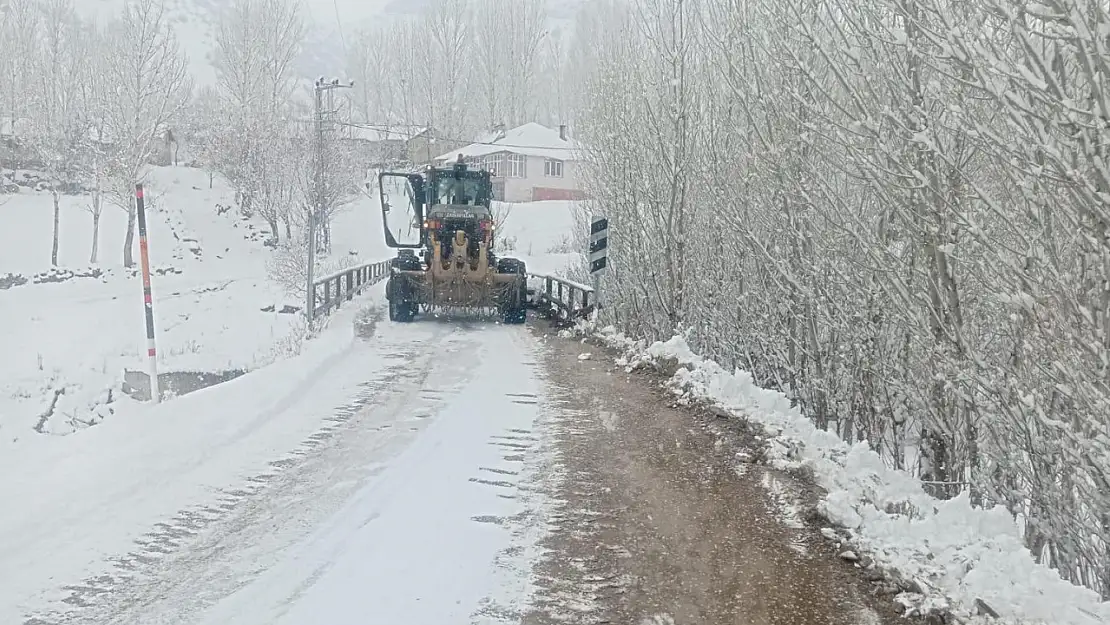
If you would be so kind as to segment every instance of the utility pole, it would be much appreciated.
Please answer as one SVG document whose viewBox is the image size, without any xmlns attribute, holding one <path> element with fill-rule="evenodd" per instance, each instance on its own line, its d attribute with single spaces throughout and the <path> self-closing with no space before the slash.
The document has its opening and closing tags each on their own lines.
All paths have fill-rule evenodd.
<svg viewBox="0 0 1110 625">
<path fill-rule="evenodd" d="M 305 317 L 310 324 L 314 318 L 315 301 L 314 278 L 314 269 L 316 246 L 316 222 L 326 211 L 325 166 L 325 112 L 323 106 L 323 93 L 329 92 L 341 88 L 350 88 L 354 86 L 354 80 L 342 83 L 337 79 L 326 80 L 322 75 L 314 83 L 314 148 L 313 203 L 308 215 L 308 260 L 306 276 L 306 296 Z"/>
</svg>

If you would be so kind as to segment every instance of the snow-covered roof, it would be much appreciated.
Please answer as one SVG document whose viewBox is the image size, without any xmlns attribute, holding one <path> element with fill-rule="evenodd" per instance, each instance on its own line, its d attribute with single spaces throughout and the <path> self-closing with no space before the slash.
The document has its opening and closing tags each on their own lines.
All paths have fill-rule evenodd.
<svg viewBox="0 0 1110 625">
<path fill-rule="evenodd" d="M 549 128 L 533 121 L 507 131 L 500 137 L 496 134 L 488 135 L 471 144 L 436 157 L 437 161 L 455 161 L 460 154 L 465 158 L 482 156 L 504 152 L 562 160 L 578 160 L 579 145 L 572 139 L 562 139 L 558 130 Z"/>
</svg>

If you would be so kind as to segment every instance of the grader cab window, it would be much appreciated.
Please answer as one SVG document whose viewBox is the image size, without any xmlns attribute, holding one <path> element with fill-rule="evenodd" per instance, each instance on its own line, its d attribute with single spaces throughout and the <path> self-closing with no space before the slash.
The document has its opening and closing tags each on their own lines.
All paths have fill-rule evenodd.
<svg viewBox="0 0 1110 625">
<path fill-rule="evenodd" d="M 438 182 L 435 203 L 447 205 L 477 205 L 480 188 L 480 181 L 475 178 L 457 178 L 447 175 L 440 178 Z"/>
</svg>

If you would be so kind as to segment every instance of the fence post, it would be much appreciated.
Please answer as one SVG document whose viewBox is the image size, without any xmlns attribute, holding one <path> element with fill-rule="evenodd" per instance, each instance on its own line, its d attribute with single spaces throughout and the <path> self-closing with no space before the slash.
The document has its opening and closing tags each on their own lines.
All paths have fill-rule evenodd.
<svg viewBox="0 0 1110 625">
<path fill-rule="evenodd" d="M 346 274 L 347 282 L 347 295 L 346 299 L 350 301 L 354 298 L 354 280 L 356 272 L 353 271 Z"/>
</svg>

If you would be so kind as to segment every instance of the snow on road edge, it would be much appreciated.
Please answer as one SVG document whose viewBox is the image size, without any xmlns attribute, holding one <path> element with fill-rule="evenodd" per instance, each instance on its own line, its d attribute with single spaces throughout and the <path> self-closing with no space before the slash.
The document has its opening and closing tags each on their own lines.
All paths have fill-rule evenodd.
<svg viewBox="0 0 1110 625">
<path fill-rule="evenodd" d="M 383 307 L 383 288 L 374 287 L 331 315 L 318 335 L 295 356 L 221 384 L 156 405 L 132 403 L 114 417 L 76 437 L 29 437 L 17 442 L 0 440 L 0 496 L 6 514 L 0 513 L 0 534 L 13 540 L 0 543 L 0 559 L 11 568 L 0 568 L 0 623 L 15 623 L 25 611 L 65 597 L 54 587 L 56 579 L 80 579 L 105 567 L 105 557 L 127 552 L 143 532 L 178 513 L 184 506 L 210 500 L 219 489 L 240 486 L 252 475 L 267 469 L 267 463 L 317 430 L 335 406 L 349 398 L 367 371 L 337 367 L 353 354 L 362 355 L 355 364 L 370 368 L 381 360 L 377 341 L 363 347 L 353 333 L 356 320 Z"/>
<path fill-rule="evenodd" d="M 1102 602 L 1096 592 L 1067 582 L 1054 570 L 1037 563 L 1024 545 L 1016 522 L 1002 506 L 991 509 L 972 508 L 966 493 L 946 502 L 926 495 L 919 480 L 905 472 L 889 468 L 865 441 L 850 446 L 833 433 L 819 429 L 781 393 L 756 386 L 750 373 L 739 369 L 730 373 L 715 362 L 696 355 L 681 336 L 649 345 L 630 339 L 609 326 L 600 329 L 583 322 L 575 330 L 622 352 L 616 362 L 629 370 L 673 362 L 681 366 L 666 385 L 683 400 L 709 401 L 735 416 L 760 424 L 768 436 L 767 451 L 772 465 L 781 469 L 808 468 L 826 493 L 818 512 L 847 531 L 849 541 L 872 557 L 878 566 L 895 571 L 920 592 L 904 592 L 896 598 L 907 607 L 907 614 L 949 611 L 962 619 L 977 614 L 977 599 L 996 611 L 1003 622 L 1011 624 L 1095 625 L 1110 622 L 1110 602 Z M 914 512 L 912 516 L 886 512 L 907 507 Z"/>
</svg>

